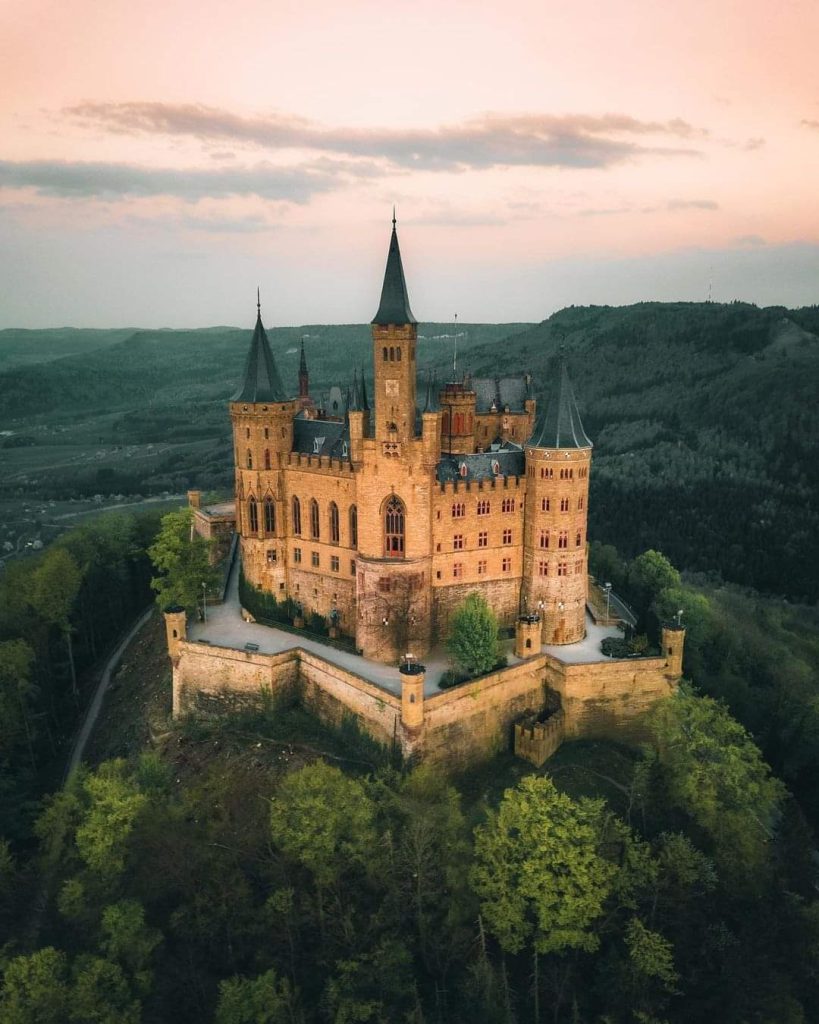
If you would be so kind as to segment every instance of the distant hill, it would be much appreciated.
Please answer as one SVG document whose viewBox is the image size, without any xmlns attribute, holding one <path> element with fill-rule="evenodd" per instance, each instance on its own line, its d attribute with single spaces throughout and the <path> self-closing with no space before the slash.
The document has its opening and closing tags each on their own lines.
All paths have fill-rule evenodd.
<svg viewBox="0 0 819 1024">
<path fill-rule="evenodd" d="M 63 328 L 36 330 L 18 329 L 0 329 L 0 371 L 19 365 L 30 365 L 113 345 L 132 334 L 133 328 L 113 329 L 91 329 Z"/>
</svg>

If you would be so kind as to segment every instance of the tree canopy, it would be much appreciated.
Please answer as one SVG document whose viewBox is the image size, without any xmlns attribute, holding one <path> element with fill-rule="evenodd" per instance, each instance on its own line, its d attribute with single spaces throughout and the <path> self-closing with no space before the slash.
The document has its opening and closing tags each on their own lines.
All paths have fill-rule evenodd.
<svg viewBox="0 0 819 1024">
<path fill-rule="evenodd" d="M 482 595 L 474 591 L 468 595 L 452 614 L 447 642 L 447 647 L 455 662 L 471 676 L 475 676 L 489 672 L 497 665 L 502 654 L 497 618 Z"/>
</svg>

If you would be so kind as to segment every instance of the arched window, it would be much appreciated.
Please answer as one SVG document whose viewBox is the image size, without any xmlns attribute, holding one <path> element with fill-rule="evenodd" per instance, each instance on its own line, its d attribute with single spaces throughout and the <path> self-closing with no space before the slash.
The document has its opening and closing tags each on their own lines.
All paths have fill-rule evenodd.
<svg viewBox="0 0 819 1024">
<path fill-rule="evenodd" d="M 264 453 L 264 468 L 268 471 L 271 467 L 271 458 L 269 449 L 266 449 Z"/>
<path fill-rule="evenodd" d="M 388 351 L 387 346 L 383 347 L 383 361 L 387 361 L 388 359 Z"/>
<path fill-rule="evenodd" d="M 320 531 L 319 508 L 318 503 L 315 499 L 311 499 L 310 506 L 310 519 L 311 537 L 316 540 L 320 539 Z"/>
<path fill-rule="evenodd" d="M 394 361 L 395 357 L 395 352 L 394 347 L 391 346 L 389 350 L 389 359 L 390 361 Z"/>
<path fill-rule="evenodd" d="M 385 553 L 386 557 L 403 557 L 405 548 L 405 508 L 403 502 L 397 497 L 393 495 L 386 503 L 384 509 Z"/>
<path fill-rule="evenodd" d="M 266 533 L 275 533 L 275 506 L 271 497 L 269 495 L 264 498 L 264 528 Z"/>
<path fill-rule="evenodd" d="M 301 521 L 301 507 L 299 497 L 293 497 L 292 502 L 292 527 L 294 535 L 301 535 L 302 530 Z"/>
<path fill-rule="evenodd" d="M 338 508 L 335 502 L 331 502 L 329 508 L 329 517 L 330 539 L 331 543 L 338 544 L 340 539 L 339 520 L 339 515 Z"/>
<path fill-rule="evenodd" d="M 248 469 L 252 469 L 253 467 L 252 452 L 248 449 L 246 459 L 246 465 Z"/>
<path fill-rule="evenodd" d="M 397 361 L 401 361 L 402 357 L 401 347 L 396 347 L 396 359 Z"/>
<path fill-rule="evenodd" d="M 357 510 L 357 506 L 351 505 L 349 511 L 349 523 L 350 545 L 353 548 L 357 548 L 358 542 L 358 533 Z"/>
<path fill-rule="evenodd" d="M 249 527 L 251 533 L 258 533 L 258 509 L 256 499 L 251 496 L 248 501 L 248 505 Z"/>
<path fill-rule="evenodd" d="M 581 546 L 581 539 L 582 541 L 581 532 L 577 530 L 576 537 L 576 546 L 579 547 Z"/>
</svg>

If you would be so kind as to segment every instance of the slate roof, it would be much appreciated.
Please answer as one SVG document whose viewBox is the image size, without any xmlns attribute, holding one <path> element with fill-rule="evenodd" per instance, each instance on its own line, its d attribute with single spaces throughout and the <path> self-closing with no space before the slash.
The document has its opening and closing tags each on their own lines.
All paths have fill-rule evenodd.
<svg viewBox="0 0 819 1024">
<path fill-rule="evenodd" d="M 531 438 L 527 443 L 531 447 L 554 449 L 581 448 L 592 448 L 593 444 L 586 434 L 581 421 L 573 390 L 562 356 L 551 377 L 551 383 Z"/>
<path fill-rule="evenodd" d="M 304 455 L 327 456 L 337 459 L 349 459 L 349 425 L 339 421 L 306 419 L 301 415 L 294 418 L 294 428 L 293 451 Z M 347 446 L 347 455 L 342 454 L 345 442 Z"/>
<path fill-rule="evenodd" d="M 476 413 L 489 413 L 494 402 L 496 411 L 502 411 L 507 405 L 511 412 L 524 412 L 524 401 L 530 397 L 530 391 L 526 376 L 519 377 L 491 378 L 472 378 L 472 388 L 476 393 Z"/>
<path fill-rule="evenodd" d="M 436 374 L 428 370 L 427 375 L 425 398 L 425 403 L 423 412 L 436 412 L 440 410 L 439 397 L 439 391 Z"/>
<path fill-rule="evenodd" d="M 410 309 L 395 223 L 395 218 L 393 215 L 393 224 L 379 308 L 371 324 L 380 326 L 414 324 L 418 323 Z"/>
<path fill-rule="evenodd" d="M 497 476 L 522 477 L 525 473 L 525 457 L 523 448 L 513 442 L 508 441 L 501 445 L 492 445 L 490 450 L 482 453 L 459 455 L 443 455 L 436 468 L 438 483 L 457 480 L 468 481 L 478 481 L 492 479 Z M 461 473 L 461 464 L 465 464 L 467 469 L 466 476 Z M 499 472 L 495 473 L 493 462 L 497 462 Z"/>
<path fill-rule="evenodd" d="M 259 307 L 257 305 L 257 319 L 246 361 L 242 384 L 236 393 L 232 396 L 231 401 L 248 403 L 269 402 L 283 402 L 289 400 L 276 366 L 262 321 Z"/>
</svg>

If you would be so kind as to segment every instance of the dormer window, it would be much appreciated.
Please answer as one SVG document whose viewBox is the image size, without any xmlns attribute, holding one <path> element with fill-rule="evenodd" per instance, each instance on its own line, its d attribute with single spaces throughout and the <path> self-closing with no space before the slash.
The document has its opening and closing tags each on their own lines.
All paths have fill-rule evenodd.
<svg viewBox="0 0 819 1024">
<path fill-rule="evenodd" d="M 313 454 L 319 454 L 323 446 L 325 441 L 325 437 L 315 437 L 313 443 Z"/>
<path fill-rule="evenodd" d="M 500 464 L 498 460 L 494 459 L 491 462 L 492 473 L 497 477 L 500 473 Z"/>
<path fill-rule="evenodd" d="M 462 478 L 465 478 L 468 474 L 468 465 L 464 462 L 459 463 L 459 473 Z"/>
<path fill-rule="evenodd" d="M 342 458 L 347 458 L 349 454 L 349 448 L 347 442 L 342 442 Z"/>
</svg>

